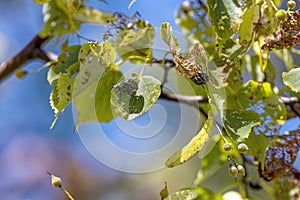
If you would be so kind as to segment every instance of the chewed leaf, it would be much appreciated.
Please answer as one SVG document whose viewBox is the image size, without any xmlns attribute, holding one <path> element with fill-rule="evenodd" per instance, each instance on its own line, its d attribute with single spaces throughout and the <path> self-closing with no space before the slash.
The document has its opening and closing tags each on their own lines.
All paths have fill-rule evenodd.
<svg viewBox="0 0 300 200">
<path fill-rule="evenodd" d="M 170 168 L 181 164 L 185 162 L 191 158 L 203 148 L 203 147 L 207 142 L 213 130 L 214 122 L 214 121 L 211 111 L 204 125 L 200 131 L 185 147 L 178 151 L 174 154 L 166 161 L 165 165 Z"/>
<path fill-rule="evenodd" d="M 235 134 L 241 138 L 248 138 L 252 128 L 253 127 L 261 124 L 260 120 L 259 119 L 259 115 L 255 112 L 251 110 L 242 110 L 244 111 L 238 110 L 224 110 L 225 114 L 224 123 L 226 130 L 233 134 Z"/>
<path fill-rule="evenodd" d="M 121 81 L 113 87 L 112 92 L 111 100 L 112 110 L 115 116 L 119 116 L 127 120 L 131 120 L 140 116 L 147 112 L 155 103 L 160 95 L 160 82 L 156 79 L 150 76 L 146 76 L 140 77 L 135 76 L 135 77 Z"/>
<path fill-rule="evenodd" d="M 194 190 L 181 190 L 183 191 L 179 191 L 174 193 L 170 195 L 166 198 L 163 200 L 193 200 L 197 198 L 198 197 L 198 193 Z"/>
<path fill-rule="evenodd" d="M 97 118 L 99 122 L 108 122 L 115 117 L 113 116 L 112 112 L 112 107 L 110 102 L 111 94 L 111 90 L 112 86 L 116 84 L 123 76 L 121 72 L 119 71 L 113 70 L 109 70 L 99 79 L 96 91 L 95 98 L 95 107 Z"/>
<path fill-rule="evenodd" d="M 284 84 L 288 86 L 295 92 L 300 92 L 300 78 L 299 80 L 300 74 L 300 68 L 295 68 L 297 69 L 293 69 L 288 72 L 283 72 L 282 76 L 283 78 Z"/>
</svg>

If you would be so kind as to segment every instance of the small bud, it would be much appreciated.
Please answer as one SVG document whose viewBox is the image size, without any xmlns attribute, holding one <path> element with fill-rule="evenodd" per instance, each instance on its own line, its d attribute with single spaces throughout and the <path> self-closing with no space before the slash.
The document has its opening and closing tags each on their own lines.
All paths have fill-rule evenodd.
<svg viewBox="0 0 300 200">
<path fill-rule="evenodd" d="M 287 4 L 289 9 L 291 9 L 295 8 L 296 4 L 295 1 L 291 0 L 290 1 L 289 0 Z"/>
<path fill-rule="evenodd" d="M 249 150 L 248 146 L 244 143 L 240 143 L 237 148 L 237 150 L 241 153 L 245 153 Z"/>
<path fill-rule="evenodd" d="M 168 197 L 169 195 L 169 193 L 167 187 L 167 182 L 165 182 L 165 187 L 160 191 L 160 195 L 162 200 Z"/>
<path fill-rule="evenodd" d="M 245 169 L 242 165 L 238 165 L 237 167 L 238 173 L 239 175 L 244 176 L 246 175 L 245 170 Z"/>
<path fill-rule="evenodd" d="M 275 15 L 277 19 L 281 20 L 285 20 L 286 16 L 286 11 L 281 9 L 282 10 L 278 10 Z"/>
<path fill-rule="evenodd" d="M 231 166 L 228 171 L 229 171 L 229 174 L 235 178 L 237 178 L 238 172 L 238 171 L 237 167 L 233 166 Z"/>
<path fill-rule="evenodd" d="M 24 78 L 27 74 L 27 71 L 26 71 L 22 69 L 17 69 L 15 72 L 15 76 L 20 79 Z"/>
<path fill-rule="evenodd" d="M 53 186 L 56 187 L 61 187 L 61 179 L 60 178 L 53 175 L 51 175 L 51 181 Z"/>
<path fill-rule="evenodd" d="M 223 149 L 226 151 L 230 151 L 232 148 L 232 143 L 230 143 L 226 142 L 225 144 L 224 142 Z"/>
</svg>

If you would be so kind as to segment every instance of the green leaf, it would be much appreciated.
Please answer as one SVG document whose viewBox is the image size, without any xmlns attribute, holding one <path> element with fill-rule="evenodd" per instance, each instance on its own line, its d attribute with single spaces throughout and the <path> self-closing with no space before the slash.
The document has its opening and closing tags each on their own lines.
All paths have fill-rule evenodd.
<svg viewBox="0 0 300 200">
<path fill-rule="evenodd" d="M 288 72 L 283 72 L 282 75 L 284 84 L 288 86 L 295 92 L 300 92 L 300 68 L 295 68 L 297 69 L 293 69 Z"/>
<path fill-rule="evenodd" d="M 253 35 L 255 26 L 254 24 L 258 22 L 259 18 L 260 6 L 256 5 L 252 5 L 243 13 L 242 20 L 243 20 L 239 28 L 239 41 L 242 46 L 246 46 L 250 44 L 248 43 L 252 43 L 252 41 L 254 34 Z"/>
<path fill-rule="evenodd" d="M 89 23 L 102 24 L 106 24 L 113 16 L 113 14 L 108 12 L 101 11 L 90 7 L 84 6 L 83 6 L 79 8 L 79 9 L 74 15 L 74 19 L 77 20 L 82 23 Z"/>
<path fill-rule="evenodd" d="M 75 63 L 78 62 L 78 56 L 81 45 L 71 45 L 73 46 L 69 46 L 62 51 L 58 57 L 58 61 L 51 67 L 56 74 L 62 73 L 66 73 L 69 67 Z"/>
<path fill-rule="evenodd" d="M 185 162 L 191 158 L 203 148 L 203 147 L 207 142 L 211 134 L 215 123 L 211 112 L 210 111 L 208 118 L 199 133 L 194 137 L 192 139 L 185 147 L 175 153 L 166 161 L 165 165 L 170 168 L 181 164 Z"/>
<path fill-rule="evenodd" d="M 236 1 L 220 0 L 207 0 L 209 18 L 215 29 L 217 33 L 219 42 L 221 46 L 235 33 L 238 27 L 238 26 L 242 12 L 241 8 Z"/>
<path fill-rule="evenodd" d="M 261 124 L 260 119 L 259 121 L 259 116 L 256 112 L 249 110 L 225 110 L 225 117 L 223 120 L 224 125 L 227 131 L 231 133 L 231 135 L 236 135 L 240 137 L 241 138 L 248 138 L 252 128 L 253 127 Z"/>
<path fill-rule="evenodd" d="M 135 76 L 130 79 L 126 79 L 118 83 L 112 90 L 112 95 L 111 99 L 112 109 L 115 116 L 119 116 L 127 120 L 131 120 L 136 118 L 142 115 L 148 111 L 155 103 L 160 95 L 161 92 L 160 87 L 161 82 L 153 77 L 149 76 L 145 76 L 139 77 Z"/>
<path fill-rule="evenodd" d="M 164 42 L 169 46 L 171 51 L 179 52 L 180 50 L 180 46 L 178 40 L 173 34 L 172 28 L 168 22 L 161 23 L 160 34 Z"/>
<path fill-rule="evenodd" d="M 112 107 L 110 101 L 112 88 L 123 76 L 123 74 L 119 71 L 114 70 L 110 70 L 106 72 L 105 72 L 103 76 L 99 79 L 96 91 L 95 98 L 95 106 L 97 118 L 99 122 L 108 122 L 112 119 L 114 118 L 114 117 L 112 113 Z"/>
<path fill-rule="evenodd" d="M 183 191 L 178 191 L 170 195 L 166 198 L 163 200 L 195 200 L 197 198 L 198 194 L 196 191 L 192 190 L 181 190 Z"/>
<path fill-rule="evenodd" d="M 64 74 L 60 74 L 58 79 L 54 81 L 53 89 L 50 96 L 50 104 L 55 113 L 55 119 L 52 124 L 51 127 L 51 129 L 54 125 L 58 117 L 58 116 L 68 104 L 72 101 L 72 97 L 73 89 L 74 79 L 70 78 L 69 76 Z"/>
<path fill-rule="evenodd" d="M 78 60 L 80 64 L 80 69 L 78 75 L 76 76 L 76 80 L 74 86 L 74 95 L 76 96 L 99 80 L 99 79 L 108 68 L 113 62 L 115 58 L 115 52 L 112 46 L 107 42 L 105 42 L 100 44 L 96 43 L 89 43 L 83 44 L 81 48 L 79 53 Z"/>
</svg>

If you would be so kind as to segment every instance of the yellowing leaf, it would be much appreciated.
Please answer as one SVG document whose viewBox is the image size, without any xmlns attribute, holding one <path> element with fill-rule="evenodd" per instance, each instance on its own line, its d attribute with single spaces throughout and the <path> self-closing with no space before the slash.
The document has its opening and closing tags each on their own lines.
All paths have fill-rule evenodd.
<svg viewBox="0 0 300 200">
<path fill-rule="evenodd" d="M 170 168 L 181 164 L 185 162 L 191 158 L 203 148 L 203 147 L 207 142 L 212 132 L 214 124 L 214 120 L 211 112 L 210 111 L 208 118 L 205 123 L 201 130 L 185 147 L 178 151 L 174 154 L 166 161 L 165 165 Z"/>
</svg>

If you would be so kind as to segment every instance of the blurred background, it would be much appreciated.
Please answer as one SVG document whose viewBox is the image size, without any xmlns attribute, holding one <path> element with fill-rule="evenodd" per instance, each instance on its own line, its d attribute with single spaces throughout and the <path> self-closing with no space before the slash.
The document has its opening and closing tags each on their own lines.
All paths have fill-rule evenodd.
<svg viewBox="0 0 300 200">
<path fill-rule="evenodd" d="M 183 187 L 192 185 L 200 165 L 200 161 L 196 156 L 188 162 L 173 169 L 161 169 L 153 172 L 138 174 L 123 173 L 105 166 L 91 155 L 81 141 L 79 136 L 74 130 L 72 107 L 68 106 L 60 116 L 54 128 L 50 130 L 50 126 L 54 118 L 54 113 L 49 104 L 49 98 L 51 87 L 47 81 L 47 69 L 38 74 L 32 74 L 21 80 L 11 76 L 0 83 L 0 199 L 19 200 L 30 200 L 41 199 L 45 200 L 62 199 L 67 199 L 61 190 L 52 187 L 48 171 L 62 178 L 64 187 L 78 200 L 151 200 L 160 199 L 159 192 L 164 186 L 164 182 L 167 181 L 169 192 L 177 191 Z M 31 0 L 0 0 L 0 63 L 16 54 L 25 47 L 41 29 L 43 24 L 42 6 L 36 4 Z M 137 10 L 143 18 L 149 20 L 155 27 L 159 27 L 161 23 L 167 21 L 172 25 L 173 29 L 179 31 L 179 27 L 175 23 L 175 11 L 184 0 L 154 0 L 150 1 L 144 0 L 139 0 L 128 10 L 129 1 L 110 0 L 106 3 L 96 0 L 87 0 L 87 5 L 103 10 L 113 12 L 119 11 L 132 16 Z M 88 24 L 83 26 L 79 33 L 85 37 L 101 41 L 106 27 Z M 216 188 L 222 183 L 224 177 L 231 181 L 225 168 L 215 175 L 215 179 L 210 179 L 208 183 Z M 298 117 L 288 122 L 283 130 L 294 130 L 300 123 Z M 26 70 L 39 69 L 44 63 L 36 60 L 25 65 Z M 45 48 L 59 54 L 59 43 L 54 39 Z M 103 125 L 107 132 L 116 132 L 114 123 Z M 136 122 L 145 125 L 149 120 L 147 116 Z M 294 167 L 300 169 L 299 155 Z M 77 43 L 77 38 L 72 36 L 70 43 Z M 258 196 L 262 195 L 266 199 L 270 199 L 257 191 Z M 186 120 L 192 120 L 193 115 L 189 116 Z M 174 124 L 166 124 L 174 129 Z M 169 107 L 177 104 L 170 103 Z M 117 140 L 123 140 L 116 136 Z M 180 116 L 175 120 L 180 120 Z"/>
<path fill-rule="evenodd" d="M 49 129 L 55 114 L 50 106 L 48 101 L 51 90 L 51 86 L 47 82 L 47 69 L 38 74 L 32 74 L 21 80 L 11 76 L 0 83 L 0 199 L 18 200 L 23 199 L 33 200 L 38 199 L 48 200 L 57 199 L 66 199 L 65 195 L 58 189 L 52 187 L 48 171 L 62 178 L 64 187 L 77 199 L 93 200 L 91 199 L 130 200 L 141 199 L 146 200 L 159 199 L 159 192 L 164 186 L 166 180 L 170 192 L 175 191 L 185 186 L 191 185 L 196 175 L 200 163 L 197 158 L 175 169 L 163 169 L 145 174 L 127 174 L 108 168 L 97 160 L 86 150 L 77 133 L 73 131 L 74 123 L 71 105 L 68 106 L 60 117 L 53 129 Z M 22 0 L 0 0 L 0 63 L 18 53 L 41 29 L 43 25 L 42 6 L 36 4 L 31 0 L 26 1 Z M 142 17 L 149 20 L 154 26 L 159 27 L 162 22 L 167 21 L 172 25 L 174 30 L 180 30 L 175 23 L 174 13 L 182 1 L 178 0 L 152 1 L 138 1 L 128 10 L 129 1 L 109 0 L 106 4 L 96 0 L 88 0 L 87 4 L 99 9 L 112 12 L 120 11 L 130 15 L 138 11 Z M 102 34 L 105 30 L 104 26 L 84 25 L 80 31 L 81 35 L 101 41 Z M 45 63 L 34 61 L 23 66 L 25 70 L 37 69 Z M 55 53 L 59 53 L 59 47 L 54 40 L 46 47 Z"/>
</svg>

